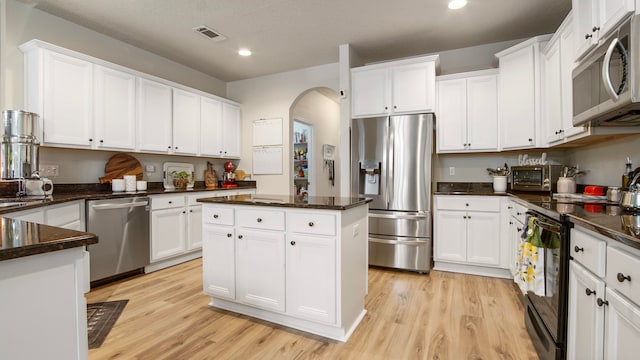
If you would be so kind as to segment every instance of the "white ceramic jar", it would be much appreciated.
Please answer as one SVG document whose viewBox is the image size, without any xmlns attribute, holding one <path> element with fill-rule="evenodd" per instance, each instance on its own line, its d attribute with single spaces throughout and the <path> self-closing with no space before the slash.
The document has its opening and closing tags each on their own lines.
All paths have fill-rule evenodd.
<svg viewBox="0 0 640 360">
<path fill-rule="evenodd" d="M 493 179 L 493 189 L 495 193 L 505 193 L 507 189 L 507 176 L 494 176 Z"/>
<path fill-rule="evenodd" d="M 576 183 L 574 178 L 572 177 L 559 177 L 557 183 L 557 193 L 575 193 L 576 191 Z"/>
</svg>

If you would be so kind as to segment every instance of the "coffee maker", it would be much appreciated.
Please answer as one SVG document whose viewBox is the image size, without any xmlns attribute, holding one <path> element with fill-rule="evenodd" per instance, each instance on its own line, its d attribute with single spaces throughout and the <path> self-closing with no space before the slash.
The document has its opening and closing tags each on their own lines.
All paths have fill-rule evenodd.
<svg viewBox="0 0 640 360">
<path fill-rule="evenodd" d="M 234 171 L 236 167 L 231 161 L 228 161 L 224 163 L 224 168 L 223 179 L 224 181 L 222 185 L 223 188 L 233 188 L 238 186 L 235 181 L 235 175 Z"/>
<path fill-rule="evenodd" d="M 44 196 L 51 195 L 53 188 L 52 180 L 40 178 L 38 169 L 39 163 L 39 141 L 36 136 L 39 123 L 39 116 L 34 113 L 18 110 L 3 110 L 2 116 L 4 131 L 0 145 L 0 176 L 2 180 L 3 189 L 12 189 L 18 197 L 26 195 L 35 196 Z"/>
</svg>

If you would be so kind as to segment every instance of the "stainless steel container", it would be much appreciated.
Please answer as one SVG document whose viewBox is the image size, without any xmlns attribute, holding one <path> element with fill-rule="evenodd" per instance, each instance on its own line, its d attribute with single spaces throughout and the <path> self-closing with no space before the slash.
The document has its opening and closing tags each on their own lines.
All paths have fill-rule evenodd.
<svg viewBox="0 0 640 360">
<path fill-rule="evenodd" d="M 4 130 L 3 141 L 8 142 L 33 143 L 34 144 L 39 143 L 37 137 L 39 122 L 39 116 L 34 113 L 18 110 L 4 110 L 2 114 Z"/>
<path fill-rule="evenodd" d="M 2 161 L 0 170 L 2 180 L 39 177 L 37 175 L 39 160 L 39 144 L 24 143 L 2 142 L 0 145 L 0 160 Z"/>
</svg>

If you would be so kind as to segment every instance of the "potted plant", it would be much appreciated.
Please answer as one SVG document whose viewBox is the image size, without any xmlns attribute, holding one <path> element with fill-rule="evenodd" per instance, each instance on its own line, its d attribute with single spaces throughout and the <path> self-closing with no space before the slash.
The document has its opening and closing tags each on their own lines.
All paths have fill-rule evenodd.
<svg viewBox="0 0 640 360">
<path fill-rule="evenodd" d="M 180 189 L 182 190 L 186 189 L 188 185 L 192 180 L 192 175 L 185 171 L 173 171 L 169 174 L 171 175 L 173 180 L 173 184 L 176 189 Z"/>
</svg>

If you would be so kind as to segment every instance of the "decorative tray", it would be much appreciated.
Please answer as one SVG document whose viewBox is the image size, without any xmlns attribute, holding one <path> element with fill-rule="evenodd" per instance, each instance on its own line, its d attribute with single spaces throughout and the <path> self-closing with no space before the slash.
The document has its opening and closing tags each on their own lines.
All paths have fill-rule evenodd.
<svg viewBox="0 0 640 360">
<path fill-rule="evenodd" d="M 164 189 L 169 190 L 175 190 L 175 186 L 173 184 L 173 178 L 172 173 L 184 171 L 191 174 L 191 178 L 187 186 L 187 190 L 192 190 L 194 186 L 195 178 L 194 169 L 194 165 L 189 163 L 165 162 L 163 165 L 163 185 Z"/>
</svg>

